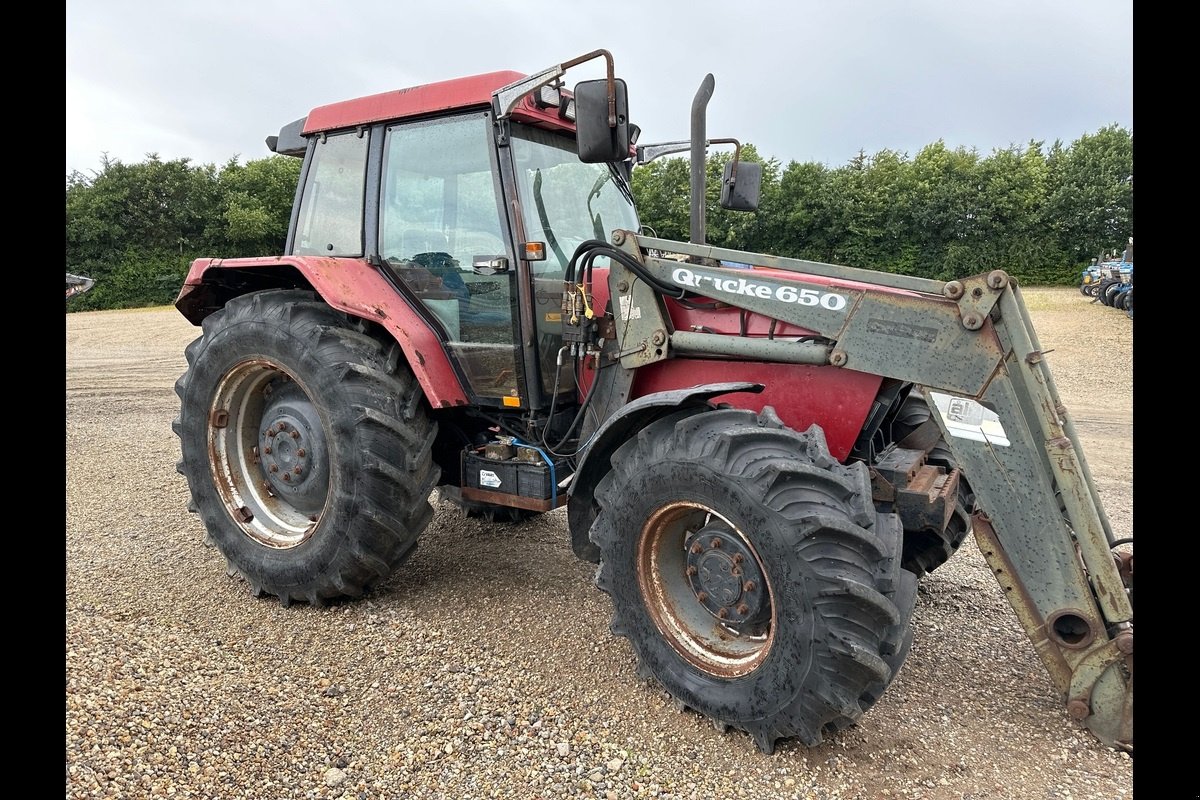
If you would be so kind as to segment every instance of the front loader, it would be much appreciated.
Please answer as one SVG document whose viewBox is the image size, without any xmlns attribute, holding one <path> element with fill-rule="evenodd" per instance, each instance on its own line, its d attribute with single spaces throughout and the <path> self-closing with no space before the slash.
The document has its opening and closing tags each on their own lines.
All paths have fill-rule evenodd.
<svg viewBox="0 0 1200 800">
<path fill-rule="evenodd" d="M 784 737 L 812 745 L 861 719 L 893 681 L 910 648 L 917 582 L 973 535 L 1072 716 L 1108 744 L 1132 751 L 1132 555 L 1113 553 L 1118 544 L 1015 281 L 1000 269 L 950 283 L 705 245 L 702 159 L 709 144 L 702 121 L 712 76 L 697 93 L 689 141 L 642 146 L 610 54 L 599 49 L 530 76 L 510 71 L 477 75 L 319 107 L 267 139 L 272 152 L 304 158 L 285 253 L 271 258 L 199 259 L 193 264 L 175 306 L 203 332 L 186 350 L 188 368 L 177 383 L 183 473 L 207 537 L 255 594 L 318 605 L 363 595 L 396 572 L 433 516 L 433 490 L 469 514 L 503 524 L 565 506 L 573 553 L 598 565 L 595 584 L 612 598 L 614 632 L 629 639 L 644 674 L 719 726 L 745 730 L 765 753 Z M 634 164 L 686 148 L 692 152 L 692 242 L 669 241 L 641 234 L 629 181 Z M 761 173 L 735 154 L 723 177 L 722 206 L 753 211 Z M 563 86 L 565 71 L 603 57 L 606 78 Z"/>
</svg>

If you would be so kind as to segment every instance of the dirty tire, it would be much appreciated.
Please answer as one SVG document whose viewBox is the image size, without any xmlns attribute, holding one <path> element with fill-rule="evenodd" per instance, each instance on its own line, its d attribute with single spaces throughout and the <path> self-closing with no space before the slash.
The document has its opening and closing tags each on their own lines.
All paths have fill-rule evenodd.
<svg viewBox="0 0 1200 800">
<path fill-rule="evenodd" d="M 945 530 L 941 532 L 929 530 L 905 530 L 902 562 L 905 569 L 920 577 L 942 565 L 956 552 L 971 530 L 971 513 L 974 509 L 975 497 L 966 477 L 959 474 L 958 504 Z M 893 438 L 898 442 L 932 417 L 932 411 L 920 391 L 914 388 L 903 402 L 893 425 Z M 943 468 L 948 472 L 957 468 L 957 463 L 944 438 L 940 437 L 927 456 L 927 462 Z"/>
<path fill-rule="evenodd" d="M 895 515 L 875 513 L 865 464 L 840 465 L 830 454 L 822 431 L 815 425 L 803 434 L 785 427 L 769 406 L 761 414 L 729 408 L 674 415 L 651 423 L 613 454 L 612 469 L 596 487 L 599 512 L 590 533 L 602 556 L 595 583 L 614 604 L 613 632 L 629 639 L 640 661 L 639 674 L 656 679 L 678 703 L 710 717 L 719 726 L 748 731 L 759 749 L 770 754 L 778 739 L 795 737 L 809 747 L 861 718 L 895 676 L 911 642 L 910 621 L 917 584 L 900 569 L 901 528 Z"/>
<path fill-rule="evenodd" d="M 310 291 L 272 290 L 237 297 L 203 321 L 203 334 L 186 348 L 188 367 L 175 386 L 182 408 L 173 426 L 181 442 L 180 472 L 187 478 L 194 508 L 201 518 L 210 541 L 227 557 L 229 573 L 244 578 L 255 595 L 272 594 L 285 605 L 297 600 L 320 606 L 335 598 L 358 597 L 389 577 L 409 554 L 434 513 L 428 499 L 439 474 L 430 454 L 437 427 L 428 417 L 421 392 L 395 342 L 369 336 L 363 323 L 328 307 Z"/>
</svg>

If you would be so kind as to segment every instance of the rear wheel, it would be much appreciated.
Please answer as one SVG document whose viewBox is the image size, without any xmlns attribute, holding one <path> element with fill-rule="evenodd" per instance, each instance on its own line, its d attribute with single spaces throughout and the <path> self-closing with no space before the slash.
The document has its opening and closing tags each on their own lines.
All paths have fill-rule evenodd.
<svg viewBox="0 0 1200 800">
<path fill-rule="evenodd" d="M 285 605 L 297 599 L 320 605 L 333 598 L 360 595 L 389 576 L 411 551 L 433 515 L 428 499 L 439 473 L 430 456 L 436 428 L 426 415 L 419 386 L 403 361 L 396 343 L 368 336 L 363 323 L 330 308 L 308 291 L 268 291 L 238 297 L 203 321 L 203 334 L 186 349 L 188 368 L 176 384 L 182 411 L 173 426 L 182 443 L 179 470 L 188 479 L 193 509 L 201 516 L 209 538 L 228 560 L 230 573 L 242 575 L 255 594 L 275 594 Z"/>
<path fill-rule="evenodd" d="M 796 737 L 812 747 L 826 734 L 851 724 L 872 706 L 896 674 L 911 642 L 910 618 L 915 600 L 915 580 L 900 569 L 901 528 L 894 514 L 877 515 L 872 504 L 868 473 L 864 464 L 841 465 L 832 457 L 817 425 L 802 434 L 785 427 L 769 407 L 760 414 L 731 408 L 684 412 L 653 422 L 613 454 L 611 472 L 597 485 L 598 514 L 590 533 L 602 556 L 596 585 L 611 596 L 614 607 L 613 632 L 629 639 L 639 659 L 641 673 L 656 678 L 677 701 L 725 725 L 747 730 L 761 750 L 771 753 L 778 738 Z"/>
</svg>

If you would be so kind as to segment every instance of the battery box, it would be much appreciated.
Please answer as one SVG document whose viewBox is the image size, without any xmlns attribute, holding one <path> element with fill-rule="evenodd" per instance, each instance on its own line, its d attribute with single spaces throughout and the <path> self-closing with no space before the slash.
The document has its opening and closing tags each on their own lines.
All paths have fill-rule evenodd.
<svg viewBox="0 0 1200 800">
<path fill-rule="evenodd" d="M 555 482 L 565 477 L 565 461 L 555 461 L 555 474 L 552 480 L 549 465 L 539 456 L 536 462 L 517 457 L 505 459 L 487 458 L 482 447 L 462 451 L 462 485 L 468 488 L 548 501 L 554 494 Z"/>
</svg>

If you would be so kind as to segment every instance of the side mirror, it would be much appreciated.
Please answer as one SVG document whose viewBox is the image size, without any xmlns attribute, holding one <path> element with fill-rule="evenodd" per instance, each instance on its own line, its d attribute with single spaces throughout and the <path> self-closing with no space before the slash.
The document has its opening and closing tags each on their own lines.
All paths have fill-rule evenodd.
<svg viewBox="0 0 1200 800">
<path fill-rule="evenodd" d="M 577 83 L 574 90 L 575 117 L 578 152 L 580 160 L 587 163 L 622 162 L 630 157 L 631 140 L 626 89 L 626 83 L 620 79 L 613 80 L 615 126 L 609 127 L 608 83 L 605 79 Z"/>
<path fill-rule="evenodd" d="M 725 209 L 739 211 L 754 211 L 758 208 L 761 191 L 762 168 L 760 163 L 741 161 L 742 162 L 730 161 L 725 163 L 720 195 L 720 206 Z M 736 165 L 736 176 L 733 170 Z"/>
</svg>

